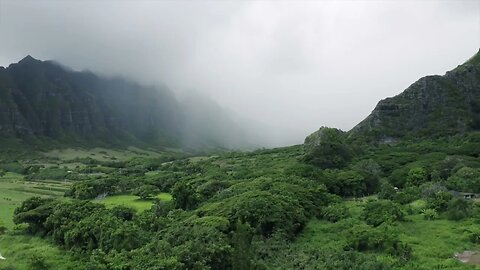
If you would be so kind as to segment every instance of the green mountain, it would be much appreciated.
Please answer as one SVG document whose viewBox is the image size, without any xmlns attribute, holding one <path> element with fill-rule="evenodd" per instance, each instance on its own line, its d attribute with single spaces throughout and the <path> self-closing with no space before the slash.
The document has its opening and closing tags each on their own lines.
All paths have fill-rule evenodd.
<svg viewBox="0 0 480 270">
<path fill-rule="evenodd" d="M 82 142 L 127 143 L 143 142 L 155 145 L 163 145 L 172 144 L 180 131 L 178 123 L 181 121 L 177 102 L 167 88 L 141 86 L 121 78 L 106 79 L 89 72 L 75 72 L 50 61 L 40 61 L 28 56 L 16 64 L 12 64 L 6 68 L 0 68 L 0 132 L 2 136 L 22 138 L 26 140 L 34 138 L 46 138 L 68 142 Z"/>
<path fill-rule="evenodd" d="M 222 108 L 206 97 L 195 97 L 180 102 L 166 86 L 145 86 L 120 77 L 112 78 L 102 77 L 90 72 L 76 72 L 53 61 L 39 61 L 28 55 L 18 63 L 12 64 L 6 68 L 0 66 L 0 136 L 2 146 L 14 141 L 18 143 L 41 143 L 47 141 L 49 145 L 110 145 L 123 146 L 132 145 L 162 147 L 181 147 L 193 150 L 252 147 L 251 139 Z"/>
<path fill-rule="evenodd" d="M 360 139 L 365 139 L 379 143 L 386 143 L 393 142 L 401 138 L 410 137 L 428 138 L 461 134 L 471 131 L 480 129 L 480 50 L 476 55 L 463 64 L 441 76 L 436 75 L 423 77 L 414 83 L 399 95 L 381 100 L 369 116 L 348 132 L 348 137 L 355 140 Z"/>
</svg>

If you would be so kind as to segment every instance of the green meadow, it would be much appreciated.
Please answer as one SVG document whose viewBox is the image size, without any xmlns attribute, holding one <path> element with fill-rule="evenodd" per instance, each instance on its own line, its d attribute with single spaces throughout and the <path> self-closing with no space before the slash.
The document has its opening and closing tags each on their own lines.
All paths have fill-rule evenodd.
<svg viewBox="0 0 480 270">
<path fill-rule="evenodd" d="M 94 200 L 92 201 L 95 202 L 104 204 L 107 208 L 111 208 L 117 206 L 124 206 L 132 208 L 140 212 L 151 208 L 152 204 L 157 200 L 164 201 L 168 202 L 172 200 L 172 196 L 167 193 L 160 193 L 160 194 L 151 199 L 141 199 L 137 196 L 133 195 L 120 195 L 108 196 L 102 199 Z"/>
</svg>

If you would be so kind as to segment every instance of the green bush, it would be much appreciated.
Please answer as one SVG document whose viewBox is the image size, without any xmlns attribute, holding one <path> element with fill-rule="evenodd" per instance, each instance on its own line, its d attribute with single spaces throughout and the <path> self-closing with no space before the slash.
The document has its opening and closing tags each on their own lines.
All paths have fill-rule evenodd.
<svg viewBox="0 0 480 270">
<path fill-rule="evenodd" d="M 371 200 L 366 203 L 362 213 L 362 217 L 366 222 L 368 224 L 374 226 L 378 226 L 384 223 L 390 223 L 403 220 L 404 214 L 401 209 L 400 205 L 391 201 L 387 200 Z"/>
<path fill-rule="evenodd" d="M 347 244 L 346 249 L 353 249 L 359 251 L 377 251 L 384 252 L 396 256 L 403 261 L 408 261 L 411 257 L 412 250 L 411 247 L 401 242 L 398 236 L 398 232 L 391 226 L 384 224 L 378 227 L 374 228 L 364 224 L 358 224 L 347 230 Z"/>
<path fill-rule="evenodd" d="M 434 220 L 438 218 L 438 214 L 436 210 L 434 209 L 422 209 L 421 212 L 425 220 Z"/>
<path fill-rule="evenodd" d="M 420 186 L 420 185 L 425 183 L 428 179 L 427 178 L 427 173 L 425 169 L 421 167 L 415 167 L 411 169 L 410 169 L 407 176 L 406 183 L 407 186 Z"/>
<path fill-rule="evenodd" d="M 458 198 L 453 198 L 448 202 L 446 215 L 447 213 L 447 218 L 451 220 L 460 220 L 471 216 L 473 208 L 473 205 L 471 201 Z"/>
<path fill-rule="evenodd" d="M 458 191 L 480 193 L 480 169 L 476 169 L 468 167 L 463 167 L 457 171 L 454 175 L 450 176 L 447 181 L 447 186 L 451 189 Z"/>
<path fill-rule="evenodd" d="M 50 265 L 48 264 L 44 256 L 34 254 L 29 258 L 29 262 L 28 262 L 30 269 L 35 270 L 45 270 L 50 269 Z"/>
<path fill-rule="evenodd" d="M 350 216 L 349 213 L 348 209 L 344 204 L 338 203 L 337 204 L 333 204 L 326 207 L 322 209 L 321 216 L 322 214 L 323 219 L 327 220 L 331 222 L 336 222 L 342 219 L 346 218 Z"/>
<path fill-rule="evenodd" d="M 427 207 L 435 210 L 441 212 L 447 210 L 448 204 L 453 197 L 454 196 L 450 193 L 446 191 L 440 191 L 436 193 L 431 197 L 427 198 Z"/>
</svg>

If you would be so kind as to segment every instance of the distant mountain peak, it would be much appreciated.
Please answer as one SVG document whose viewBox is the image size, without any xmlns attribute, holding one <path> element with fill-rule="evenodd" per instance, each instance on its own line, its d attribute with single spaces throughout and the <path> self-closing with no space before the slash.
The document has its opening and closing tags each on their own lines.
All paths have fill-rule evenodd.
<svg viewBox="0 0 480 270">
<path fill-rule="evenodd" d="M 38 61 L 38 60 L 34 58 L 30 55 L 28 55 L 24 57 L 20 62 L 34 61 Z"/>
<path fill-rule="evenodd" d="M 25 56 L 27 57 L 24 57 L 24 58 L 17 63 L 21 64 L 25 64 L 34 63 L 41 62 L 41 61 L 36 59 L 30 55 Z"/>
</svg>

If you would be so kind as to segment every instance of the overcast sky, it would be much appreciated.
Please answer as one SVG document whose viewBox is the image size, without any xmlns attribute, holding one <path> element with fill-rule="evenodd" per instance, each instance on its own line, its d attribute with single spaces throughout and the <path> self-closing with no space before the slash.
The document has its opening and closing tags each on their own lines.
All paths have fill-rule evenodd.
<svg viewBox="0 0 480 270">
<path fill-rule="evenodd" d="M 206 94 L 222 106 L 245 118 L 269 124 L 279 144 L 301 143 L 306 135 L 324 125 L 348 130 L 368 115 L 380 99 L 398 94 L 420 77 L 432 74 L 442 74 L 465 61 L 480 49 L 480 0 L 465 1 L 222 1 L 13 1 L 0 0 L 0 65 L 7 66 L 29 54 L 38 59 L 53 59 L 78 70 L 87 69 L 108 75 L 121 74 L 148 84 L 162 82 L 179 95 L 193 91 Z"/>
</svg>

